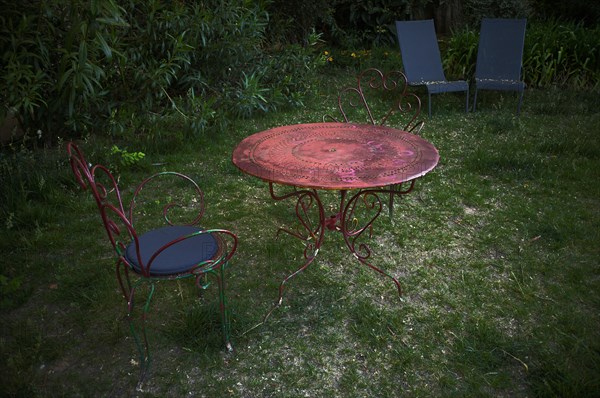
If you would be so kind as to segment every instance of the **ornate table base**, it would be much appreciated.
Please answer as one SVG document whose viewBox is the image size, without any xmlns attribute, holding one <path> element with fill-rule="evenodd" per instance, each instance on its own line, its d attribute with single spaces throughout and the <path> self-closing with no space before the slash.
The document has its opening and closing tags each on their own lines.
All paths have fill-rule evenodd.
<svg viewBox="0 0 600 398">
<path fill-rule="evenodd" d="M 336 231 L 342 234 L 346 246 L 360 263 L 392 279 L 401 295 L 401 286 L 396 278 L 373 264 L 371 247 L 363 240 L 366 231 L 370 232 L 383 207 L 382 195 L 388 196 L 391 210 L 394 197 L 411 191 L 416 180 L 435 168 L 439 160 L 439 153 L 433 145 L 423 138 L 405 131 L 372 124 L 334 123 L 311 123 L 277 127 L 253 134 L 243 139 L 233 151 L 232 161 L 243 172 L 269 182 L 271 195 L 274 200 L 295 199 L 295 213 L 300 225 L 297 230 L 282 228 L 277 233 L 284 232 L 304 242 L 304 262 L 298 269 L 283 280 L 279 287 L 279 296 L 274 308 L 281 304 L 286 283 L 309 266 L 319 253 L 326 231 Z M 339 192 L 340 200 L 339 207 L 332 216 L 327 216 L 319 193 L 325 191 Z M 291 187 L 291 192 L 279 195 L 274 192 L 273 183 Z M 402 190 L 402 184 L 407 184 L 408 189 Z"/>
<path fill-rule="evenodd" d="M 327 230 L 340 232 L 348 249 L 360 263 L 389 278 L 393 281 L 400 295 L 402 295 L 402 289 L 398 280 L 387 272 L 374 265 L 370 261 L 372 250 L 367 244 L 360 241 L 364 233 L 372 230 L 373 224 L 382 211 L 383 205 L 380 195 L 390 195 L 391 198 L 410 193 L 414 187 L 415 179 L 407 183 L 409 187 L 402 191 L 402 184 L 397 185 L 392 189 L 385 188 L 377 189 L 361 189 L 349 197 L 347 190 L 340 190 L 340 203 L 338 213 L 326 217 L 324 206 L 316 189 L 296 189 L 291 192 L 281 195 L 276 194 L 272 182 L 268 183 L 272 199 L 279 201 L 292 198 L 296 198 L 295 212 L 300 224 L 300 231 L 280 227 L 276 234 L 284 232 L 304 242 L 304 262 L 298 269 L 288 276 L 280 283 L 278 299 L 275 304 L 265 316 L 263 321 L 267 320 L 274 310 L 280 306 L 283 300 L 283 294 L 286 283 L 307 268 L 315 259 L 322 245 Z M 358 206 L 363 206 L 370 213 L 364 223 L 359 221 L 357 217 Z M 310 213 L 315 206 L 318 217 L 318 222 L 311 220 Z"/>
</svg>

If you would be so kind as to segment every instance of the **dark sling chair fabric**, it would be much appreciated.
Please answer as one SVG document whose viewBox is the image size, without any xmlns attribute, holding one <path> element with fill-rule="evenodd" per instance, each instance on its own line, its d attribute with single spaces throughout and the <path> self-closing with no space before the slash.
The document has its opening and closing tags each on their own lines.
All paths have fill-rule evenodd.
<svg viewBox="0 0 600 398">
<path fill-rule="evenodd" d="M 473 112 L 476 108 L 478 90 L 515 91 L 519 93 L 519 99 L 517 107 L 517 114 L 520 114 L 524 90 L 526 86 L 521 77 L 524 44 L 526 24 L 526 19 L 493 19 L 483 18 L 481 25 L 475 76 L 475 91 L 473 103 Z"/>
<path fill-rule="evenodd" d="M 396 21 L 397 35 L 400 47 L 404 71 L 409 85 L 416 86 L 425 85 L 428 95 L 428 107 L 429 117 L 431 117 L 431 95 L 448 92 L 466 92 L 465 110 L 468 111 L 469 91 L 469 85 L 465 80 L 448 81 L 444 73 L 433 20 L 406 21 Z"/>
</svg>

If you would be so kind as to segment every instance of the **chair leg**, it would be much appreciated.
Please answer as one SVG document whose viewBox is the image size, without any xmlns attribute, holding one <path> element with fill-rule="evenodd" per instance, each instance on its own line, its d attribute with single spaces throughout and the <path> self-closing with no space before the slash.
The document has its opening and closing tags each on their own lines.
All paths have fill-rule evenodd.
<svg viewBox="0 0 600 398">
<path fill-rule="evenodd" d="M 466 113 L 468 113 L 469 109 L 469 89 L 467 86 L 466 95 L 466 103 L 465 108 Z"/>
<path fill-rule="evenodd" d="M 130 292 L 132 288 L 131 281 L 129 275 L 129 270 L 128 265 L 123 262 L 123 261 L 119 259 L 116 264 L 115 270 L 120 289 L 122 294 L 126 301 L 129 301 Z"/>
<path fill-rule="evenodd" d="M 476 110 L 476 105 L 478 89 L 476 88 L 475 87 L 475 91 L 473 103 L 473 112 L 477 111 Z"/>
<path fill-rule="evenodd" d="M 151 360 L 146 325 L 147 316 L 149 311 L 150 305 L 155 289 L 154 283 L 150 282 L 150 289 L 142 310 L 141 325 L 139 329 L 141 336 L 136 329 L 133 311 L 134 309 L 136 289 L 142 281 L 140 281 L 133 286 L 129 294 L 128 309 L 128 320 L 131 332 L 138 350 L 140 359 L 140 374 L 138 383 L 142 383 L 147 375 Z"/>
<path fill-rule="evenodd" d="M 222 264 L 219 270 L 219 274 L 217 276 L 218 280 L 219 300 L 219 305 L 220 309 L 224 343 L 227 350 L 229 352 L 233 351 L 233 347 L 230 341 L 230 337 L 231 327 L 225 292 L 225 278 L 224 271 L 226 264 Z"/>
<path fill-rule="evenodd" d="M 431 119 L 432 112 L 431 111 L 431 94 L 428 90 L 428 108 L 429 118 Z"/>
<path fill-rule="evenodd" d="M 391 220 L 393 219 L 394 207 L 394 193 L 390 193 L 389 196 L 389 203 L 388 207 L 389 219 Z M 393 185 L 389 187 L 391 190 L 395 190 L 397 186 L 395 185 Z"/>
<path fill-rule="evenodd" d="M 520 94 L 518 103 L 517 108 L 517 115 L 519 115 L 523 99 L 524 91 L 521 91 Z"/>
</svg>

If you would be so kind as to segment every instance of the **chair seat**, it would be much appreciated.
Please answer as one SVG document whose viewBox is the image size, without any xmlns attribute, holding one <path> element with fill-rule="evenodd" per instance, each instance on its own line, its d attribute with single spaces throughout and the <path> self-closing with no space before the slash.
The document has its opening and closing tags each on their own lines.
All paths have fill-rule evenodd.
<svg viewBox="0 0 600 398">
<path fill-rule="evenodd" d="M 214 257 L 220 247 L 213 234 L 200 234 L 181 241 L 169 247 L 156 257 L 150 267 L 150 276 L 163 276 L 174 275 L 187 272 L 196 265 Z M 142 262 L 145 266 L 157 250 L 176 239 L 202 231 L 202 229 L 194 226 L 168 226 L 150 231 L 138 237 Z M 135 243 L 131 242 L 127 247 L 125 257 L 136 272 L 143 273 L 138 260 Z"/>
<path fill-rule="evenodd" d="M 458 81 L 428 81 L 409 83 L 412 85 L 425 85 L 430 93 L 432 93 L 457 92 L 468 91 L 468 82 L 460 80 Z"/>
<path fill-rule="evenodd" d="M 523 91 L 527 85 L 524 82 L 520 81 L 504 79 L 480 79 L 476 78 L 475 81 L 477 89 L 501 90 L 516 91 Z"/>
</svg>

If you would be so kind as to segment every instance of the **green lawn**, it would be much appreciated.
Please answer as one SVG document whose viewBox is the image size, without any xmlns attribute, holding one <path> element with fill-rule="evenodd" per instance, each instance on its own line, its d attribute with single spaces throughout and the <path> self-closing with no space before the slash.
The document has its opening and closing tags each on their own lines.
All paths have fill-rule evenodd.
<svg viewBox="0 0 600 398">
<path fill-rule="evenodd" d="M 463 96 L 443 95 L 434 97 L 433 115 L 420 134 L 439 148 L 441 161 L 436 169 L 417 182 L 414 192 L 397 202 L 393 221 L 383 214 L 376 222 L 370 243 L 375 261 L 399 279 L 405 292 L 400 299 L 392 282 L 359 264 L 345 249 L 342 237 L 330 232 L 314 264 L 288 284 L 283 303 L 264 325 L 261 320 L 275 302 L 279 282 L 301 263 L 303 247 L 286 234 L 274 239 L 277 227 L 294 224 L 293 201 L 272 202 L 266 183 L 240 173 L 230 160 L 235 143 L 255 132 L 283 124 L 321 121 L 322 114 L 333 111 L 335 85 L 324 75 L 304 107 L 230 123 L 226 131 L 205 134 L 174 150 L 129 147 L 146 152 L 145 167 L 122 170 L 121 182 L 126 185 L 158 170 L 178 170 L 196 179 L 205 191 L 207 204 L 204 226 L 228 228 L 239 235 L 240 245 L 227 273 L 228 297 L 232 312 L 234 354 L 225 353 L 221 345 L 216 286 L 208 289 L 199 301 L 191 281 L 160 284 L 153 305 L 149 327 L 153 360 L 150 376 L 136 393 L 139 360 L 125 318 L 126 306 L 117 289 L 111 252 L 92 200 L 74 188 L 63 147 L 43 152 L 41 165 L 56 177 L 39 183 L 51 185 L 44 196 L 29 198 L 29 211 L 14 217 L 30 220 L 29 227 L 15 226 L 9 218 L 0 225 L 2 322 L 0 340 L 2 396 L 30 396 L 354 397 L 525 396 L 591 397 L 600 395 L 600 101 L 598 93 L 530 89 L 526 92 L 521 116 L 515 118 L 516 96 L 497 93 L 483 93 L 476 113 L 463 113 Z M 106 159 L 110 146 L 106 139 L 92 138 L 80 144 L 91 161 Z M 328 209 L 336 204 L 336 195 L 324 195 Z"/>
</svg>

